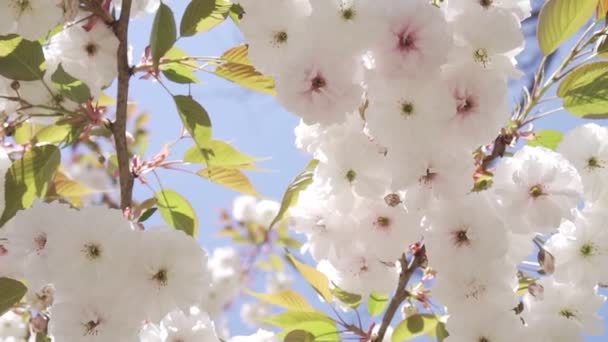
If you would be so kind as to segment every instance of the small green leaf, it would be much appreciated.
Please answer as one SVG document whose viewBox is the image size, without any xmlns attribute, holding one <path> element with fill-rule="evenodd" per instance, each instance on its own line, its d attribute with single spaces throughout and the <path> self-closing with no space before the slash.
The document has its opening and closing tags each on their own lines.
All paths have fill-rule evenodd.
<svg viewBox="0 0 608 342">
<path fill-rule="evenodd" d="M 176 25 L 173 13 L 170 7 L 161 2 L 160 6 L 156 13 L 150 37 L 150 48 L 152 57 L 153 65 L 156 69 L 158 67 L 160 59 L 169 51 L 174 44 L 177 38 L 177 32 Z"/>
<path fill-rule="evenodd" d="M 45 60 L 41 44 L 36 41 L 29 41 L 16 35 L 11 35 L 7 36 L 0 36 L 0 75 L 12 80 L 25 81 L 41 80 L 44 75 L 46 67 Z"/>
<path fill-rule="evenodd" d="M 16 214 L 18 210 L 31 207 L 36 197 L 42 198 L 47 194 L 48 187 L 54 176 L 60 164 L 60 151 L 54 144 L 34 147 L 25 153 L 21 159 L 14 161 L 5 178 L 5 194 L 6 206 L 0 220 L 0 227 Z"/>
<path fill-rule="evenodd" d="M 180 28 L 180 34 L 183 36 L 192 36 L 198 33 L 206 32 L 221 23 L 225 20 L 232 6 L 231 2 L 224 0 L 192 0 L 186 9 L 181 21 Z"/>
<path fill-rule="evenodd" d="M 179 114 L 187 130 L 200 148 L 205 148 L 211 140 L 212 134 L 212 127 L 210 119 L 207 112 L 199 103 L 189 96 L 178 95 L 173 97 L 176 104 Z"/>
<path fill-rule="evenodd" d="M 322 337 L 328 340 L 335 340 L 338 334 L 335 321 L 324 313 L 319 311 L 311 311 L 307 312 L 297 311 L 289 311 L 263 320 L 263 322 L 275 325 L 283 328 L 287 336 L 291 332 L 297 330 L 302 330 L 308 332 L 314 336 Z"/>
<path fill-rule="evenodd" d="M 304 190 L 312 183 L 313 179 L 314 170 L 318 164 L 318 160 L 314 159 L 307 166 L 304 171 L 295 178 L 289 186 L 283 197 L 280 208 L 279 212 L 272 222 L 269 228 L 271 228 L 278 222 L 285 218 L 288 210 L 297 203 L 298 197 L 300 192 Z"/>
<path fill-rule="evenodd" d="M 265 303 L 285 308 L 290 310 L 310 312 L 315 311 L 314 309 L 303 296 L 296 292 L 292 290 L 285 290 L 273 293 L 268 294 L 258 293 L 248 290 L 244 290 L 249 294 L 260 300 Z"/>
<path fill-rule="evenodd" d="M 144 211 L 138 219 L 138 223 L 142 223 L 149 219 L 157 210 L 159 208 L 153 207 Z"/>
<path fill-rule="evenodd" d="M 83 184 L 77 182 L 71 179 L 61 172 L 57 171 L 55 175 L 54 180 L 55 192 L 61 196 L 70 198 L 83 196 L 98 193 L 101 191 L 93 189 Z"/>
<path fill-rule="evenodd" d="M 237 3 L 238 4 L 232 4 L 231 9 L 230 7 L 229 15 L 231 18 L 237 25 L 240 24 L 240 21 L 245 13 L 244 9 L 241 5 Z"/>
<path fill-rule="evenodd" d="M 400 342 L 409 340 L 424 335 L 435 335 L 439 320 L 435 316 L 426 314 L 415 314 L 400 322 L 395 328 L 392 335 L 392 342 Z"/>
<path fill-rule="evenodd" d="M 225 52 L 221 58 L 224 62 L 213 72 L 218 76 L 252 90 L 263 93 L 272 95 L 276 95 L 274 79 L 268 76 L 262 74 L 256 70 L 249 60 L 248 55 L 248 45 L 240 45 Z"/>
<path fill-rule="evenodd" d="M 187 53 L 181 49 L 174 47 L 167 52 L 161 60 L 164 63 L 159 67 L 165 77 L 173 82 L 181 84 L 191 84 L 200 82 L 193 71 L 200 66 L 195 61 L 186 59 Z"/>
<path fill-rule="evenodd" d="M 250 165 L 256 162 L 266 160 L 263 158 L 252 157 L 241 152 L 231 145 L 225 142 L 217 140 L 211 140 L 206 147 L 202 148 L 195 146 L 186 151 L 184 155 L 184 161 L 209 165 L 215 167 L 228 167 L 232 168 L 241 166 Z"/>
<path fill-rule="evenodd" d="M 441 322 L 438 322 L 435 332 L 435 337 L 437 338 L 438 342 L 443 342 L 449 335 L 448 331 L 447 331 L 445 323 Z"/>
<path fill-rule="evenodd" d="M 371 316 L 376 316 L 383 312 L 387 305 L 388 305 L 389 297 L 388 295 L 372 292 L 369 297 L 368 302 L 368 310 Z"/>
<path fill-rule="evenodd" d="M 560 45 L 574 34 L 593 16 L 598 0 L 548 0 L 544 5 L 539 15 L 537 33 L 540 47 L 545 56 L 550 54 L 556 50 Z"/>
<path fill-rule="evenodd" d="M 557 95 L 561 97 L 565 108 L 572 114 L 578 117 L 589 119 L 603 119 L 608 118 L 608 62 L 597 62 L 584 65 L 575 69 L 566 76 L 561 83 L 557 91 Z"/>
<path fill-rule="evenodd" d="M 357 294 L 347 292 L 343 290 L 337 286 L 331 288 L 332 295 L 336 298 L 341 302 L 354 309 L 360 305 L 362 301 L 362 296 Z"/>
<path fill-rule="evenodd" d="M 304 278 L 317 292 L 324 299 L 326 303 L 331 304 L 332 302 L 332 294 L 329 287 L 329 281 L 326 275 L 316 269 L 301 262 L 294 257 L 290 254 L 287 255 L 289 261 L 290 261 L 296 269 Z"/>
<path fill-rule="evenodd" d="M 171 190 L 165 190 L 158 192 L 155 196 L 159 211 L 165 222 L 175 229 L 181 230 L 193 237 L 196 238 L 198 234 L 198 218 L 194 210 L 188 200 L 178 193 Z"/>
<path fill-rule="evenodd" d="M 91 98 L 91 93 L 89 87 L 83 82 L 73 77 L 66 72 L 60 64 L 55 71 L 51 77 L 51 81 L 56 85 L 59 90 L 60 94 L 73 101 L 80 104 L 85 102 Z"/>
<path fill-rule="evenodd" d="M 542 130 L 534 132 L 535 138 L 528 141 L 528 145 L 533 146 L 539 146 L 547 148 L 552 150 L 556 150 L 563 138 L 563 133 L 559 131 L 547 129 Z"/>
<path fill-rule="evenodd" d="M 24 297 L 27 291 L 27 287 L 18 281 L 8 278 L 2 277 L 0 280 L 0 316 L 1 316 L 8 311 Z"/>
<path fill-rule="evenodd" d="M 220 167 L 210 167 L 197 172 L 199 176 L 206 178 L 215 183 L 226 187 L 240 193 L 251 195 L 257 197 L 262 197 L 251 183 L 247 176 L 237 169 L 224 168 Z"/>
<path fill-rule="evenodd" d="M 33 123 L 25 121 L 27 122 L 23 122 L 16 127 L 14 135 L 15 142 L 18 144 L 25 144 L 30 142 L 43 127 L 41 124 Z"/>
<path fill-rule="evenodd" d="M 292 331 L 288 333 L 285 337 L 283 341 L 286 342 L 313 342 L 315 338 L 315 336 L 309 332 L 308 332 L 304 330 L 292 330 Z"/>
<path fill-rule="evenodd" d="M 57 124 L 53 125 L 50 125 L 43 128 L 36 133 L 35 138 L 37 142 L 43 142 L 47 143 L 56 144 L 63 142 L 68 137 L 71 132 L 73 128 L 68 124 Z"/>
</svg>

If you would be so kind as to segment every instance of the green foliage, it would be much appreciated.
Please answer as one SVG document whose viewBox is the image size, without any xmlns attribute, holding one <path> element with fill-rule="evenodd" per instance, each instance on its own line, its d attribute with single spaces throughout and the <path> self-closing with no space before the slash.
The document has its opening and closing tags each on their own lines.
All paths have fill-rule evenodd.
<svg viewBox="0 0 608 342">
<path fill-rule="evenodd" d="M 158 209 L 159 208 L 154 207 L 145 210 L 138 219 L 137 223 L 142 223 L 148 220 Z"/>
<path fill-rule="evenodd" d="M 232 5 L 229 1 L 223 0 L 192 0 L 185 10 L 180 26 L 180 34 L 183 36 L 192 36 L 198 33 L 206 32 L 224 21 L 228 15 Z"/>
<path fill-rule="evenodd" d="M 14 161 L 5 178 L 5 192 L 6 206 L 0 220 L 0 226 L 5 223 L 16 214 L 18 210 L 31 207 L 36 197 L 43 198 L 46 194 L 50 183 L 54 177 L 60 163 L 60 151 L 55 145 L 45 145 L 44 146 L 34 147 L 23 155 L 22 159 Z"/>
<path fill-rule="evenodd" d="M 183 158 L 186 162 L 205 164 L 213 167 L 236 168 L 238 169 L 253 166 L 255 162 L 265 160 L 261 158 L 252 157 L 241 152 L 231 145 L 225 142 L 218 140 L 212 140 L 203 148 L 195 146 L 186 151 Z"/>
<path fill-rule="evenodd" d="M 543 7 L 539 15 L 537 33 L 540 47 L 544 54 L 548 55 L 555 51 L 560 45 L 579 30 L 591 17 L 594 13 L 598 0 L 548 0 Z"/>
<path fill-rule="evenodd" d="M 2 277 L 0 280 L 0 317 L 9 310 L 16 304 L 26 295 L 27 289 L 25 285 L 18 281 L 8 278 Z"/>
<path fill-rule="evenodd" d="M 547 129 L 543 129 L 535 132 L 535 138 L 528 141 L 528 145 L 533 146 L 539 146 L 547 148 L 552 150 L 556 150 L 563 138 L 563 133 L 559 131 Z"/>
<path fill-rule="evenodd" d="M 53 144 L 58 144 L 66 140 L 72 131 L 73 128 L 67 124 L 56 124 L 47 126 L 39 130 L 35 135 L 35 139 L 37 142 L 41 142 Z"/>
<path fill-rule="evenodd" d="M 270 226 L 272 228 L 275 224 L 284 219 L 286 215 L 288 210 L 297 203 L 298 197 L 300 192 L 304 190 L 312 183 L 313 179 L 314 170 L 318 164 L 318 160 L 314 159 L 306 166 L 305 170 L 296 177 L 289 186 L 283 197 L 281 204 L 280 209 L 277 215 L 273 220 Z"/>
<path fill-rule="evenodd" d="M 174 98 L 179 114 L 185 126 L 197 145 L 201 148 L 207 147 L 212 138 L 212 128 L 209 116 L 206 110 L 196 101 L 190 96 L 176 95 Z"/>
<path fill-rule="evenodd" d="M 174 44 L 177 38 L 177 32 L 176 25 L 173 13 L 170 7 L 161 2 L 160 6 L 156 13 L 150 37 L 150 48 L 152 57 L 153 65 L 156 69 L 158 67 L 160 59 L 169 51 Z"/>
<path fill-rule="evenodd" d="M 87 101 L 91 96 L 90 90 L 88 86 L 84 83 L 68 74 L 63 68 L 61 63 L 51 77 L 51 81 L 57 86 L 61 95 L 77 103 L 83 103 Z"/>
<path fill-rule="evenodd" d="M 389 296 L 381 293 L 371 292 L 368 301 L 368 311 L 372 317 L 376 316 L 383 312 L 388 304 L 389 300 Z"/>
<path fill-rule="evenodd" d="M 315 337 L 314 335 L 304 330 L 293 330 L 287 334 L 284 339 L 284 342 L 313 342 Z"/>
<path fill-rule="evenodd" d="M 288 311 L 286 312 L 263 320 L 263 322 L 275 325 L 279 327 L 283 328 L 283 333 L 287 335 L 293 331 L 302 330 L 310 333 L 315 337 L 323 336 L 324 340 L 334 340 L 337 338 L 338 334 L 336 323 L 332 318 L 328 317 L 325 313 L 317 311 L 308 311 L 304 312 L 300 311 Z"/>
<path fill-rule="evenodd" d="M 362 300 L 362 296 L 357 294 L 347 292 L 343 290 L 337 286 L 331 288 L 332 295 L 342 303 L 353 309 L 355 309 L 361 304 Z"/>
<path fill-rule="evenodd" d="M 257 197 L 261 197 L 261 196 L 249 180 L 246 175 L 237 169 L 218 167 L 211 167 L 198 171 L 197 174 L 213 182 L 231 189 L 240 193 L 251 195 Z"/>
<path fill-rule="evenodd" d="M 54 190 L 58 195 L 69 198 L 79 197 L 92 194 L 98 193 L 99 191 L 77 182 L 71 179 L 61 172 L 57 171 L 55 175 L 53 183 L 54 185 Z"/>
<path fill-rule="evenodd" d="M 174 228 L 182 231 L 195 238 L 198 236 L 198 218 L 193 208 L 187 199 L 178 193 L 172 190 L 164 190 L 159 192 L 155 196 L 159 211 L 165 222 Z"/>
<path fill-rule="evenodd" d="M 274 80 L 270 77 L 264 75 L 257 71 L 248 58 L 248 45 L 240 45 L 230 49 L 223 54 L 221 58 L 224 62 L 214 71 L 216 75 L 254 91 L 272 95 L 276 95 Z"/>
<path fill-rule="evenodd" d="M 16 35 L 11 35 L 7 36 L 0 36 L 0 75 L 13 80 L 24 81 L 29 81 L 40 80 L 44 75 L 46 67 L 45 60 L 41 44 L 36 41 L 28 41 Z"/>
<path fill-rule="evenodd" d="M 273 293 L 268 294 L 258 293 L 249 290 L 245 290 L 247 293 L 265 303 L 273 305 L 295 311 L 311 312 L 315 311 L 314 309 L 303 296 L 296 292 L 292 290 L 285 290 Z"/>
<path fill-rule="evenodd" d="M 316 269 L 301 262 L 294 257 L 290 253 L 287 256 L 288 259 L 296 269 L 303 277 L 316 291 L 324 300 L 327 303 L 331 305 L 332 301 L 332 294 L 330 290 L 329 283 L 327 276 Z"/>
<path fill-rule="evenodd" d="M 172 62 L 164 62 L 160 67 L 162 74 L 168 79 L 173 82 L 181 84 L 191 84 L 200 82 L 193 71 L 199 67 L 195 61 L 185 59 L 187 56 L 186 52 L 179 48 L 173 47 L 164 55 L 163 60 L 167 60 Z"/>
<path fill-rule="evenodd" d="M 608 62 L 603 61 L 588 64 L 578 67 L 568 74 L 561 83 L 557 91 L 557 95 L 563 99 L 564 107 L 575 116 L 587 119 L 601 119 L 608 118 Z"/>
<path fill-rule="evenodd" d="M 442 334 L 446 327 L 439 327 L 444 324 L 438 320 L 436 316 L 425 314 L 415 314 L 400 322 L 395 328 L 392 335 L 392 342 L 398 342 L 407 341 L 417 337 L 425 335 L 436 336 L 440 331 Z"/>
</svg>

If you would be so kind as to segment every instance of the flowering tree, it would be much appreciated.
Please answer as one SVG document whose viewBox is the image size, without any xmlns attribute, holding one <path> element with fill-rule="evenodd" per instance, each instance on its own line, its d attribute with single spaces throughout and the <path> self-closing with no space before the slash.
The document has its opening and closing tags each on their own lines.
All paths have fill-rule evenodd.
<svg viewBox="0 0 608 342">
<path fill-rule="evenodd" d="M 533 14 L 529 0 L 223 0 L 190 0 L 178 21 L 170 3 L 157 0 L 4 0 L 0 5 L 0 176 L 0 306 L 0 341 L 341 341 L 404 341 L 425 335 L 439 341 L 580 341 L 586 335 L 602 335 L 604 323 L 598 313 L 606 298 L 598 293 L 608 281 L 608 127 L 586 122 L 568 132 L 536 130 L 533 123 L 561 110 L 586 120 L 607 118 L 607 0 L 546 0 L 538 17 L 538 42 L 543 54 L 531 85 L 524 87 L 521 102 L 509 103 L 508 81 L 523 77 L 514 58 L 525 45 L 521 23 Z M 206 72 L 275 98 L 303 120 L 295 130 L 297 147 L 311 155 L 311 162 L 291 183 L 280 203 L 262 199 L 243 171 L 256 171 L 258 160 L 213 137 L 210 114 L 189 92 L 175 94 L 172 85 L 198 86 L 197 72 Z M 191 173 L 246 195 L 236 198 L 232 212 L 221 214 L 222 231 L 236 246 L 215 249 L 210 256 L 197 243 L 199 217 L 186 197 L 163 186 L 157 170 Z M 182 133 L 150 159 L 143 158 L 152 135 L 145 126 L 149 114 L 139 113 L 129 98 L 130 81 L 135 77 L 156 82 L 175 105 L 175 120 L 183 124 Z M 175 46 L 176 41 L 207 32 L 227 19 L 239 25 L 249 44 L 233 47 L 220 56 L 194 56 Z M 148 45 L 138 63 L 133 61 L 128 32 L 132 18 L 155 16 Z M 255 335 L 230 337 L 224 314 L 242 294 L 249 300 L 241 309 L 242 319 L 261 329 Z M 309 299 L 290 287 L 293 281 L 287 267 L 319 295 Z M 266 292 L 250 290 L 258 272 L 267 272 Z M 171 147 L 180 140 L 192 144 L 183 156 L 175 156 Z M 169 227 L 152 229 L 147 219 L 158 214 Z M 150 190 L 150 197 L 133 198 L 134 186 Z M 541 104 L 553 104 L 555 109 L 543 111 Z"/>
</svg>

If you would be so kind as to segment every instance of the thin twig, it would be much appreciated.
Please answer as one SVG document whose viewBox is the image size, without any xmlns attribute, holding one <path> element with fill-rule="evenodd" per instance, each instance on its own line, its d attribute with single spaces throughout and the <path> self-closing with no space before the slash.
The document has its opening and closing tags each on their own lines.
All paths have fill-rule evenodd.
<svg viewBox="0 0 608 342">
<path fill-rule="evenodd" d="M 115 28 L 115 33 L 119 41 L 119 45 L 117 54 L 118 64 L 118 82 L 116 112 L 116 119 L 112 126 L 112 132 L 114 136 L 119 169 L 121 196 L 121 207 L 123 210 L 131 207 L 132 201 L 132 193 L 134 181 L 130 166 L 128 143 L 127 142 L 127 111 L 128 105 L 129 83 L 132 72 L 128 60 L 128 31 L 130 16 L 131 4 L 132 0 L 123 0 L 121 11 L 120 18 Z"/>
</svg>

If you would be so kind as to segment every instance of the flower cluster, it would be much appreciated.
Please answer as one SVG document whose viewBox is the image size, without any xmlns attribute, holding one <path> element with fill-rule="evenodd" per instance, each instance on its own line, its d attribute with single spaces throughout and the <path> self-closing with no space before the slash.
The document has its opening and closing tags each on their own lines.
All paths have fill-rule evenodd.
<svg viewBox="0 0 608 342">
<path fill-rule="evenodd" d="M 8 265 L 10 269 L 1 269 L 0 275 L 25 280 L 29 288 L 28 301 L 35 311 L 50 316 L 49 331 L 57 341 L 80 341 L 87 336 L 92 341 L 131 341 L 136 338 L 144 321 L 157 322 L 174 310 L 189 310 L 191 306 L 204 304 L 210 283 L 210 277 L 207 268 L 207 254 L 193 239 L 181 231 L 161 228 L 144 231 L 133 230 L 120 211 L 99 207 L 91 207 L 80 210 L 75 210 L 66 205 L 55 203 L 35 203 L 31 209 L 21 211 L 2 229 L 0 237 L 0 265 Z"/>
<path fill-rule="evenodd" d="M 447 306 L 449 341 L 510 341 L 519 339 L 539 341 L 576 341 L 582 333 L 599 334 L 597 310 L 604 300 L 594 289 L 602 272 L 590 270 L 604 260 L 600 212 L 590 203 L 599 197 L 608 178 L 605 174 L 606 136 L 603 128 L 588 125 L 573 131 L 560 148 L 560 154 L 541 147 L 525 147 L 496 166 L 491 189 L 476 189 L 474 176 L 482 165 L 472 154 L 492 143 L 509 119 L 507 79 L 519 76 L 514 57 L 522 50 L 524 41 L 520 22 L 531 14 L 528 0 L 498 1 L 451 1 L 440 6 L 425 0 L 331 0 L 249 1 L 242 1 L 246 12 L 242 25 L 255 66 L 276 79 L 278 100 L 290 111 L 303 118 L 296 130 L 296 144 L 318 161 L 311 185 L 299 194 L 297 205 L 290 211 L 296 231 L 307 235 L 306 248 L 332 283 L 349 292 L 367 295 L 372 291 L 393 292 L 400 270 L 397 261 L 412 243 L 423 242 L 430 266 L 438 272 L 430 298 Z M 519 307 L 517 266 L 533 252 L 533 237 L 554 232 L 563 223 L 546 247 L 555 255 L 557 273 L 534 284 L 524 301 L 523 313 Z M 591 209 L 575 213 L 583 199 Z M 569 335 L 559 336 L 566 325 Z"/>
</svg>

